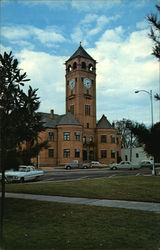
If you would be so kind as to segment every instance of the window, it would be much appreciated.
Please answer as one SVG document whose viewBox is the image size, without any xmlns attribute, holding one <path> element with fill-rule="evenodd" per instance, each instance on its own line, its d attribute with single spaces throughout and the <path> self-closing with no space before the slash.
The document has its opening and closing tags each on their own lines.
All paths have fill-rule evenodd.
<svg viewBox="0 0 160 250">
<path fill-rule="evenodd" d="M 105 150 L 101 150 L 101 158 L 107 158 L 107 151 Z"/>
<path fill-rule="evenodd" d="M 93 71 L 93 68 L 92 64 L 89 64 L 89 71 Z"/>
<path fill-rule="evenodd" d="M 113 135 L 111 135 L 111 143 L 115 143 L 115 136 Z"/>
<path fill-rule="evenodd" d="M 90 105 L 85 105 L 85 115 L 88 116 L 86 115 L 90 116 Z"/>
<path fill-rule="evenodd" d="M 107 141 L 107 136 L 105 135 L 101 135 L 101 143 L 106 143 Z"/>
<path fill-rule="evenodd" d="M 111 158 L 115 158 L 115 151 L 113 150 L 111 150 Z"/>
<path fill-rule="evenodd" d="M 93 143 L 93 136 L 90 136 L 89 139 L 90 143 Z"/>
<path fill-rule="evenodd" d="M 75 149 L 75 157 L 78 158 L 80 157 L 80 150 L 79 149 Z"/>
<path fill-rule="evenodd" d="M 77 67 L 77 63 L 75 61 L 73 64 L 73 69 L 76 69 Z"/>
<path fill-rule="evenodd" d="M 70 158 L 70 149 L 64 149 L 64 158 Z"/>
<path fill-rule="evenodd" d="M 54 133 L 53 132 L 49 132 L 48 135 L 48 140 L 50 141 L 54 141 Z"/>
<path fill-rule="evenodd" d="M 139 158 L 139 154 L 137 152 L 136 154 L 136 158 Z"/>
<path fill-rule="evenodd" d="M 71 115 L 72 113 L 74 116 L 74 105 L 71 105 L 70 108 Z"/>
<path fill-rule="evenodd" d="M 119 137 L 117 137 L 117 144 L 119 144 Z"/>
<path fill-rule="evenodd" d="M 54 149 L 48 149 L 48 156 L 49 158 L 53 158 L 54 156 Z"/>
<path fill-rule="evenodd" d="M 93 161 L 94 159 L 94 153 L 95 152 L 91 151 L 89 153 L 89 160 Z"/>
<path fill-rule="evenodd" d="M 82 62 L 82 68 L 85 69 L 86 69 L 86 63 L 84 62 Z"/>
<path fill-rule="evenodd" d="M 69 72 L 72 71 L 72 68 L 70 64 L 68 67 L 68 70 Z"/>
<path fill-rule="evenodd" d="M 70 139 L 70 133 L 68 132 L 64 132 L 64 141 L 69 141 Z"/>
<path fill-rule="evenodd" d="M 89 123 L 87 123 L 87 128 L 89 128 Z"/>
<path fill-rule="evenodd" d="M 83 136 L 83 145 L 86 144 L 86 136 Z"/>
<path fill-rule="evenodd" d="M 76 141 L 80 141 L 80 132 L 78 131 L 74 133 L 74 136 Z"/>
</svg>

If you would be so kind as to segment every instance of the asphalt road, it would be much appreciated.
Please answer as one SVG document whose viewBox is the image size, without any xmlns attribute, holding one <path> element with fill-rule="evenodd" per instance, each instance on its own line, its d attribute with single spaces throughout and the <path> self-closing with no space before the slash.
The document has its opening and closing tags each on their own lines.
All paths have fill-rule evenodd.
<svg viewBox="0 0 160 250">
<path fill-rule="evenodd" d="M 118 176 L 143 175 L 152 175 L 152 171 L 151 169 L 147 169 L 129 170 L 112 170 L 105 168 L 103 169 L 74 169 L 70 170 L 60 169 L 56 169 L 48 171 L 44 171 L 44 176 L 39 179 L 41 181 L 52 181 L 65 180 L 78 179 L 95 178 L 106 177 L 110 178 Z M 158 173 L 160 170 L 160 168 L 157 168 Z"/>
</svg>

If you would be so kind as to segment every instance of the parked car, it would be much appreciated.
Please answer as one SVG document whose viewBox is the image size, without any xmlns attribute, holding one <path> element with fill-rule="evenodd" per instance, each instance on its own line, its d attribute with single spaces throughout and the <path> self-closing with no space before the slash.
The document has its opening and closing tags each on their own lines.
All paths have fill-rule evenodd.
<svg viewBox="0 0 160 250">
<path fill-rule="evenodd" d="M 148 168 L 152 169 L 153 167 L 153 163 L 151 161 L 147 160 L 143 160 L 142 162 L 141 160 L 140 167 L 141 168 Z"/>
<path fill-rule="evenodd" d="M 138 165 L 136 165 L 129 161 L 120 161 L 122 162 L 118 163 L 109 164 L 109 168 L 112 170 L 123 169 L 130 169 L 131 170 L 139 168 L 138 167 Z"/>
<path fill-rule="evenodd" d="M 90 163 L 87 163 L 79 164 L 77 160 L 74 160 L 70 163 L 65 164 L 65 169 L 70 170 L 68 169 L 73 169 L 84 168 L 82 169 L 90 168 L 91 167 Z"/>
<path fill-rule="evenodd" d="M 45 171 L 40 170 L 36 170 L 35 167 L 31 166 L 27 166 L 23 165 L 21 167 L 20 165 L 17 171 L 15 170 L 9 170 L 5 172 L 5 176 L 7 181 L 10 182 L 23 182 L 31 180 L 34 180 L 41 176 L 43 176 L 44 172 Z"/>
<path fill-rule="evenodd" d="M 98 161 L 91 161 L 91 164 L 90 162 L 92 169 L 93 167 L 96 168 L 100 168 L 107 167 L 107 164 L 103 164 Z"/>
</svg>

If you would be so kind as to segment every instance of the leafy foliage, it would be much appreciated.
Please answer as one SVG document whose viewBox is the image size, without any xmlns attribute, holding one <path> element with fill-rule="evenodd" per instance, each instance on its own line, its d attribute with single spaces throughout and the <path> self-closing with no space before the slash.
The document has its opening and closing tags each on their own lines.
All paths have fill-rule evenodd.
<svg viewBox="0 0 160 250">
<path fill-rule="evenodd" d="M 148 21 L 151 25 L 149 36 L 152 40 L 154 45 L 153 48 L 153 53 L 152 53 L 159 61 L 160 64 L 160 5 L 156 5 L 157 13 L 158 14 L 152 14 L 148 15 L 147 19 Z M 156 94 L 155 97 L 156 100 L 160 100 L 160 95 L 158 94 Z"/>
<path fill-rule="evenodd" d="M 136 136 L 135 137 L 131 130 L 129 126 L 129 124 L 132 124 L 133 122 L 129 120 L 123 118 L 123 120 L 117 121 L 114 123 L 115 127 L 117 130 L 121 135 L 121 147 L 124 148 L 130 148 L 131 146 L 134 147 L 138 146 L 138 142 Z"/>
<path fill-rule="evenodd" d="M 135 136 L 139 139 L 137 140 L 144 145 L 144 149 L 148 154 L 149 155 L 154 156 L 154 157 L 157 162 L 160 161 L 160 149 L 159 151 L 160 145 L 160 122 L 159 122 L 155 124 L 155 125 L 148 129 L 144 124 L 130 124 L 130 128 Z"/>
<path fill-rule="evenodd" d="M 40 105 L 39 97 L 37 95 L 37 89 L 33 89 L 30 85 L 27 93 L 24 92 L 22 88 L 26 82 L 31 81 L 27 77 L 26 73 L 22 73 L 20 68 L 18 70 L 18 63 L 17 59 L 14 59 L 11 51 L 8 55 L 5 51 L 3 56 L 0 53 L 0 108 L 1 116 L 0 114 L 1 130 L 1 142 L 0 146 L 2 151 L 4 147 L 6 151 L 6 162 L 9 168 L 11 163 L 12 165 L 11 167 L 18 164 L 17 157 L 21 153 L 18 151 L 31 152 L 32 148 L 36 147 L 37 149 L 32 151 L 36 154 L 41 149 L 37 147 L 38 143 L 38 136 L 39 132 L 43 131 L 44 129 L 40 114 L 36 112 Z M 31 154 L 27 153 L 28 157 L 24 157 L 23 162 L 24 164 L 28 164 L 30 162 Z M 26 147 L 22 146 L 23 143 L 25 143 Z M 42 146 L 47 143 L 46 141 Z"/>
<path fill-rule="evenodd" d="M 153 40 L 154 45 L 153 49 L 153 53 L 152 54 L 157 58 L 158 58 L 159 61 L 160 59 L 160 5 L 156 5 L 156 6 L 158 13 L 156 14 L 152 14 L 148 15 L 147 19 L 150 24 L 152 25 L 150 29 L 149 37 Z"/>
</svg>

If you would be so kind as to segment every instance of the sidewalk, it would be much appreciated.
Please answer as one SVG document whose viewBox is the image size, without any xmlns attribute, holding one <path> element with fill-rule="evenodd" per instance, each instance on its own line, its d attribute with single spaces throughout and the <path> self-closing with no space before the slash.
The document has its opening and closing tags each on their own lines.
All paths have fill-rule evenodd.
<svg viewBox="0 0 160 250">
<path fill-rule="evenodd" d="M 126 201 L 116 200 L 96 199 L 81 198 L 71 197 L 54 196 L 38 195 L 29 194 L 15 193 L 6 193 L 6 198 L 14 198 L 32 200 L 42 201 L 53 202 L 65 203 L 74 204 L 84 205 L 95 206 L 112 207 L 119 208 L 132 209 L 136 210 L 147 211 L 153 212 L 160 213 L 160 203 L 146 202 Z"/>
</svg>

